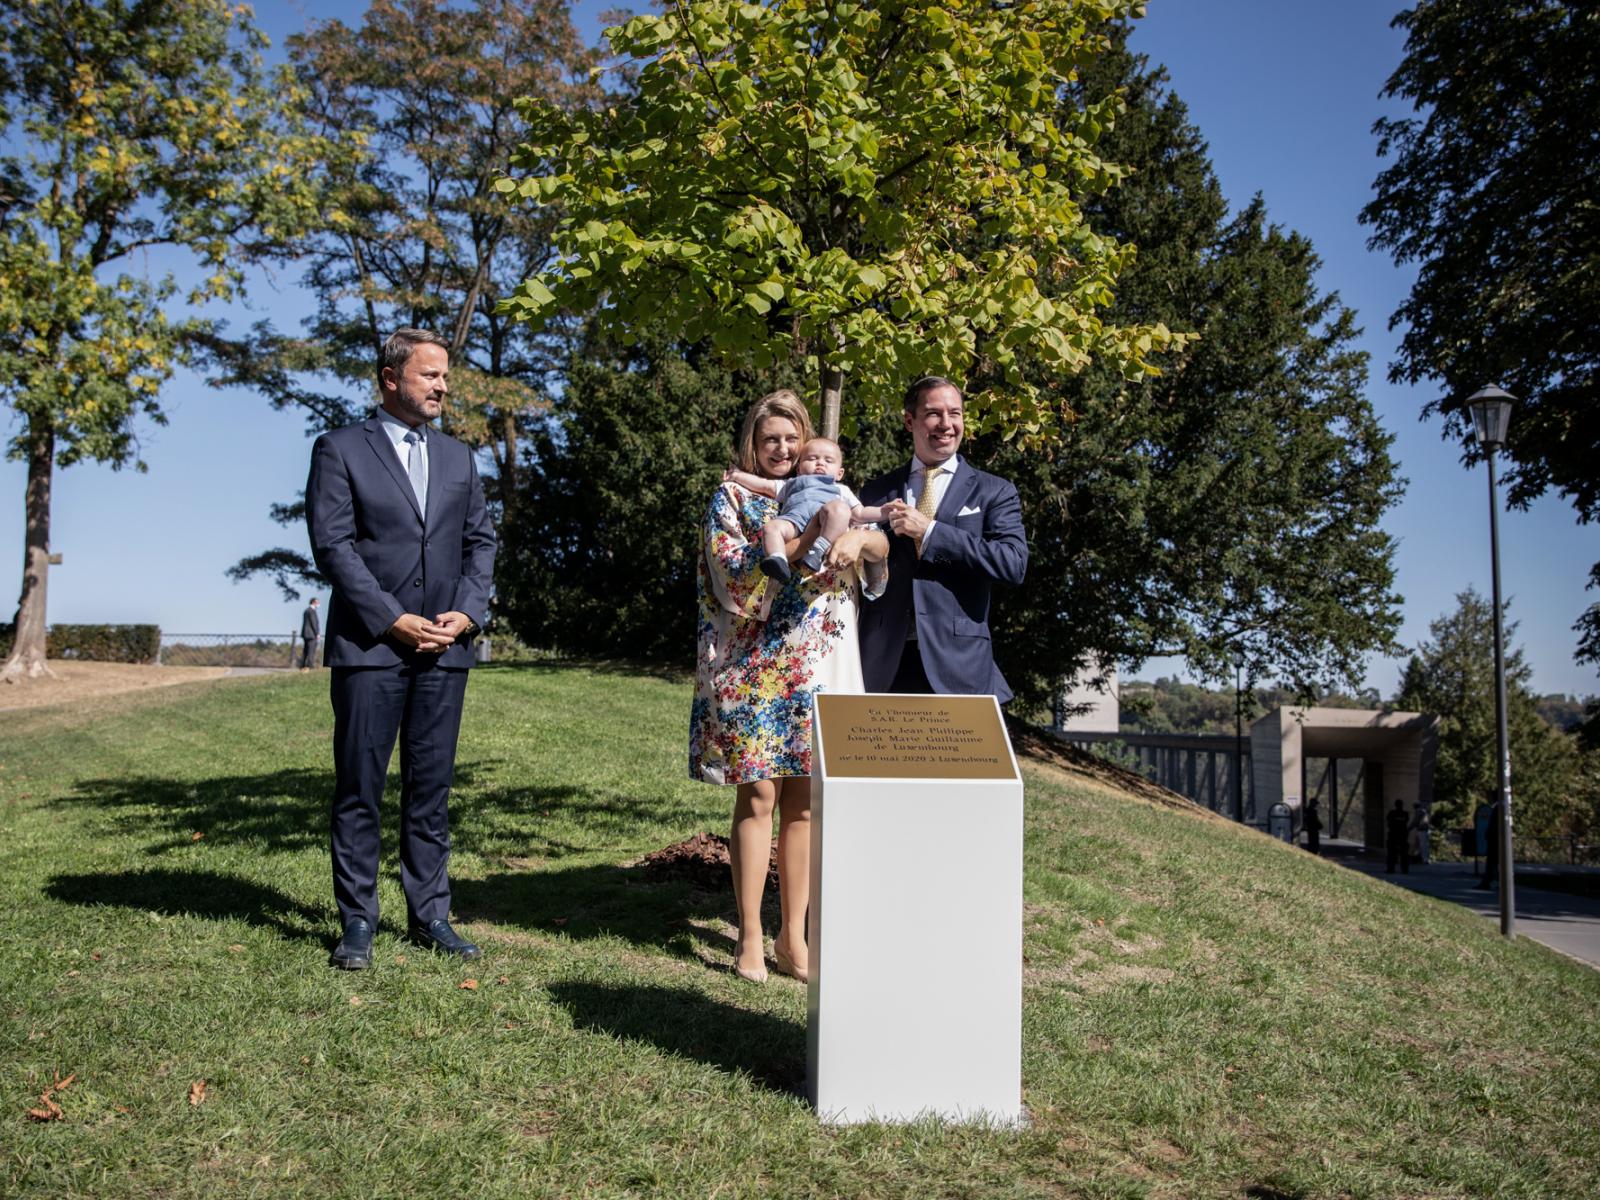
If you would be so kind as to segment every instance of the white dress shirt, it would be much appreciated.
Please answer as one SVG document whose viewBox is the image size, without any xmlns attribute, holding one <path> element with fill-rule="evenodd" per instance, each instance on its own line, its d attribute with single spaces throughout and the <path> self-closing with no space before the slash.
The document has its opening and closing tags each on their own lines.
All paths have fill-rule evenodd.
<svg viewBox="0 0 1600 1200">
<path fill-rule="evenodd" d="M 409 459 L 411 447 L 404 439 L 413 428 L 381 407 L 377 411 L 377 415 L 397 454 L 403 474 L 409 474 Z M 425 424 L 415 427 L 420 437 L 418 448 L 422 458 L 423 497 L 427 495 L 428 467 L 428 429 Z"/>
</svg>

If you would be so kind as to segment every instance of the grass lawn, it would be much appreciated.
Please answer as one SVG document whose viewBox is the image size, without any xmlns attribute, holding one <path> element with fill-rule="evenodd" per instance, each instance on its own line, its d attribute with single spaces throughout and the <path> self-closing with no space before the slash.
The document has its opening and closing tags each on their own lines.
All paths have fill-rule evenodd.
<svg viewBox="0 0 1600 1200">
<path fill-rule="evenodd" d="M 331 719 L 324 676 L 216 681 L 67 709 L 4 714 L 0 749 L 0 1196 L 690 1196 L 1481 1197 L 1594 1196 L 1600 1188 L 1600 974 L 1523 939 L 1509 946 L 1478 916 L 1385 886 L 1201 813 L 1150 802 L 1045 763 L 1027 767 L 1025 1093 L 1034 1124 L 1022 1133 L 937 1126 L 820 1128 L 805 1101 L 805 989 L 781 977 L 755 988 L 729 972 L 731 897 L 642 881 L 625 863 L 700 829 L 725 829 L 729 794 L 685 779 L 688 686 L 677 681 L 572 667 L 484 669 L 469 689 L 453 818 L 456 921 L 486 952 L 467 967 L 407 946 L 394 856 L 386 858 L 374 969 L 349 975 L 326 966 L 334 925 L 326 847 Z M 59 1075 L 59 1121 L 27 1116 Z"/>
</svg>

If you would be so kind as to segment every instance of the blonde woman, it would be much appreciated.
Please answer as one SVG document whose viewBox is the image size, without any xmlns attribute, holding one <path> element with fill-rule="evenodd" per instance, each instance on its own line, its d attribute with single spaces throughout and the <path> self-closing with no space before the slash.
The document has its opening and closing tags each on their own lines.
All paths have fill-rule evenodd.
<svg viewBox="0 0 1600 1200">
<path fill-rule="evenodd" d="M 761 983 L 767 975 L 760 911 L 768 864 L 773 812 L 777 810 L 780 925 L 772 949 L 777 970 L 807 981 L 809 967 L 804 925 L 809 900 L 811 699 L 818 691 L 861 692 L 862 679 L 857 637 L 857 612 L 863 580 L 875 593 L 883 588 L 887 538 L 877 530 L 853 530 L 838 539 L 820 573 L 796 571 L 783 583 L 762 574 L 762 526 L 777 514 L 778 502 L 727 480 L 713 493 L 703 525 L 698 570 L 697 676 L 690 731 L 690 772 L 693 779 L 736 787 L 731 838 L 732 875 L 740 925 L 734 968 L 742 978 Z M 800 397 L 785 388 L 760 399 L 745 416 L 738 443 L 738 469 L 770 480 L 787 478 L 814 430 Z M 804 558 L 813 538 L 804 536 L 786 544 L 789 562 Z"/>
</svg>

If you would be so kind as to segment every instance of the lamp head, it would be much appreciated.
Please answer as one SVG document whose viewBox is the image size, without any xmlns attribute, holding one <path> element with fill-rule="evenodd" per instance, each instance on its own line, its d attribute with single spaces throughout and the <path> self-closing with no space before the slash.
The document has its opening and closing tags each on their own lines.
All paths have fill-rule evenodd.
<svg viewBox="0 0 1600 1200">
<path fill-rule="evenodd" d="M 1508 431 L 1510 411 L 1515 398 L 1497 386 L 1487 385 L 1469 397 L 1466 403 L 1472 418 L 1478 444 L 1487 451 L 1493 451 L 1504 445 Z"/>
</svg>

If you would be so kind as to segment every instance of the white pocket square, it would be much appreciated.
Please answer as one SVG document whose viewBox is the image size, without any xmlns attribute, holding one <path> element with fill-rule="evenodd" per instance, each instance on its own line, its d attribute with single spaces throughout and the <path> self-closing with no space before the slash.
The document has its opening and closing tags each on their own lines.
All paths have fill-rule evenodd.
<svg viewBox="0 0 1600 1200">
<path fill-rule="evenodd" d="M 964 506 L 957 514 L 958 517 L 964 517 L 981 513 L 981 507 L 977 506 Z"/>
</svg>

